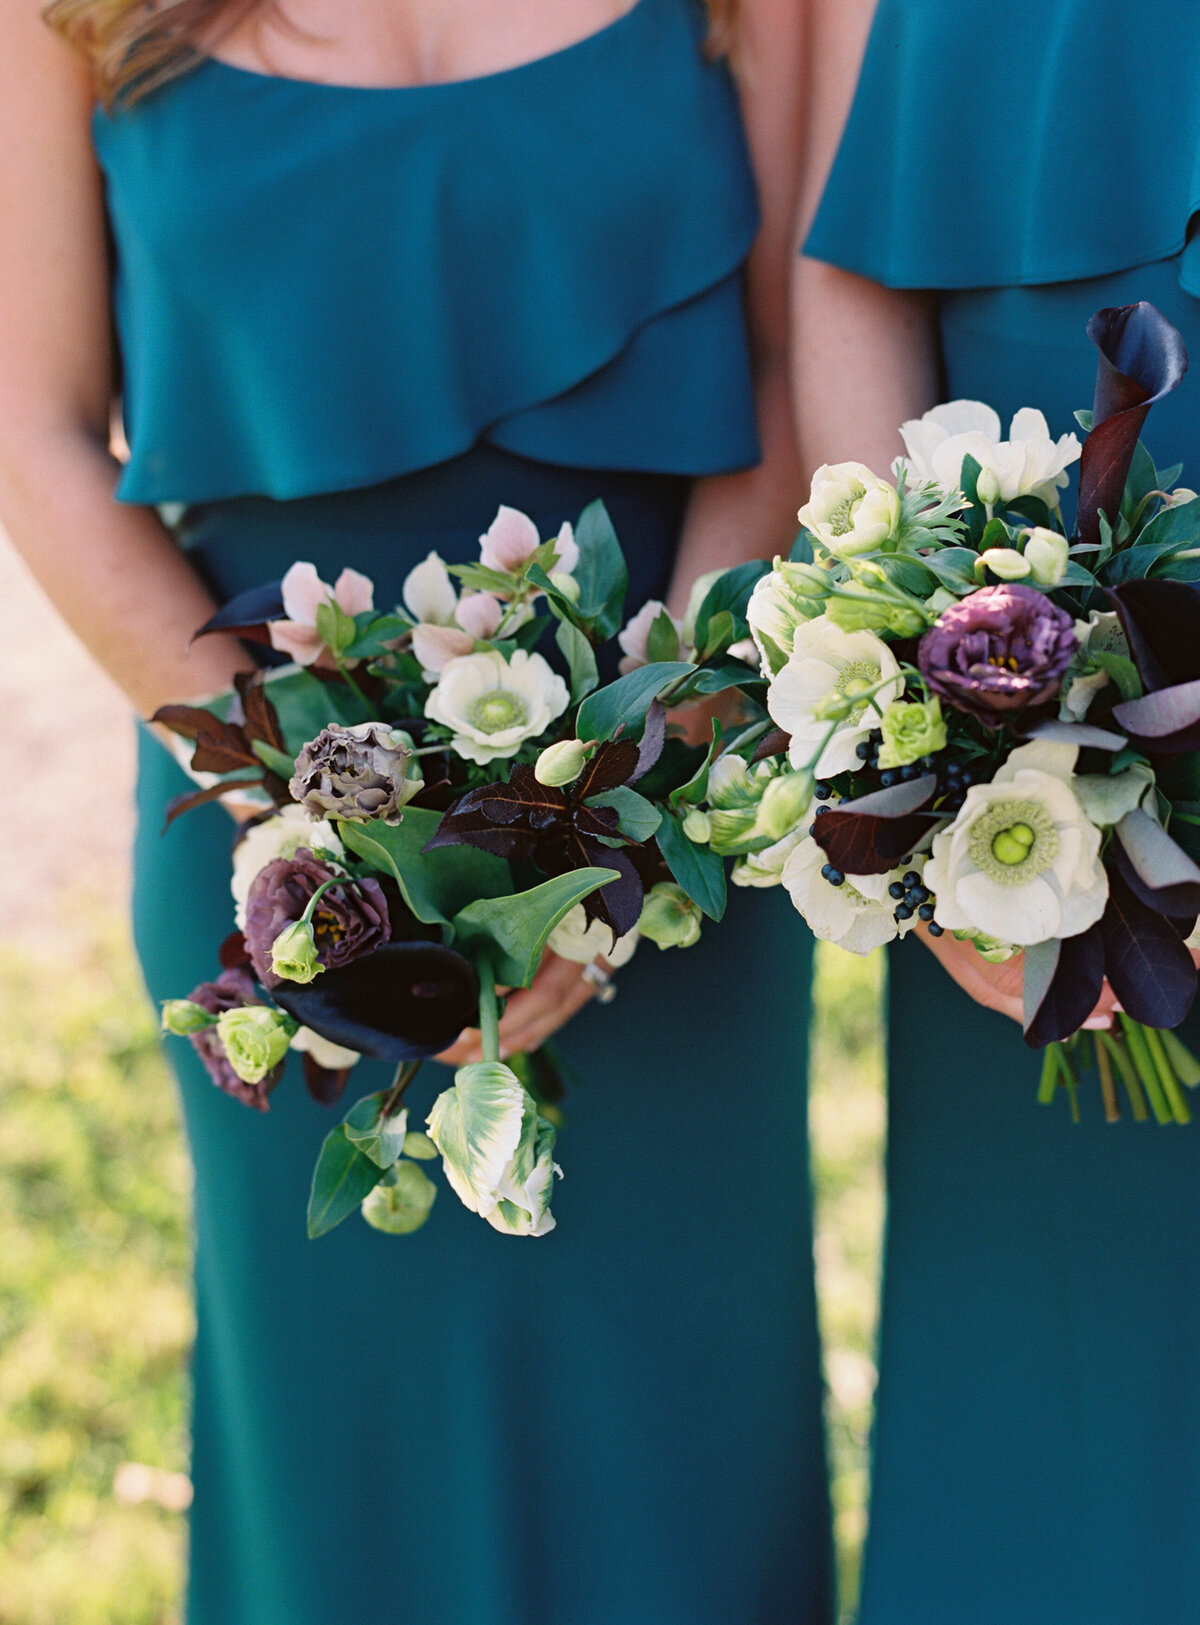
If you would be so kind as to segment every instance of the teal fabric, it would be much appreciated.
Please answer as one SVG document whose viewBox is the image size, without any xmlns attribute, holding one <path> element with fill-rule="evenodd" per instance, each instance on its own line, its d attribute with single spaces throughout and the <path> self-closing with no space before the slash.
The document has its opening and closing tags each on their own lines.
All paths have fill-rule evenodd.
<svg viewBox="0 0 1200 1625">
<path fill-rule="evenodd" d="M 382 1237 L 354 1218 L 317 1244 L 304 1238 L 310 1167 L 330 1122 L 291 1067 L 262 1117 L 216 1091 L 184 1044 L 172 1044 L 195 1166 L 197 1329 L 189 1625 L 830 1625 L 832 1584 L 805 1132 L 809 944 L 783 894 L 737 894 L 724 925 L 687 953 L 646 946 L 620 975 L 617 1003 L 587 1009 L 564 1035 L 573 1068 L 552 1234 L 535 1242 L 498 1236 L 442 1187 L 426 1230 L 411 1238 Z M 525 509 L 548 535 L 596 496 L 609 504 L 632 566 L 631 606 L 666 589 L 692 470 L 754 455 L 742 313 L 731 298 L 754 210 L 724 73 L 696 65 L 691 0 L 643 0 L 620 25 L 542 65 L 428 94 L 338 92 L 207 67 L 130 115 L 98 124 L 123 276 L 118 314 L 133 405 L 134 468 L 123 494 L 185 502 L 179 538 L 221 597 L 279 574 L 295 558 L 367 571 L 385 603 L 431 546 L 451 560 L 471 558 L 500 501 Z M 156 742 L 143 739 L 135 891 L 135 933 L 152 997 L 179 995 L 214 972 L 217 946 L 231 926 L 228 817 L 205 807 L 160 833 L 164 804 L 187 784 Z M 445 260 L 458 230 L 508 240 L 507 258 Z M 447 1078 L 431 1064 L 410 1092 L 418 1122 Z M 528 161 L 499 172 L 491 150 L 520 136 Z M 486 422 L 442 410 L 478 387 Z M 399 233 L 384 208 L 390 195 L 420 202 Z M 380 1087 L 380 1069 L 363 1063 L 352 1092 Z M 349 235 L 346 193 L 371 200 Z M 545 455 L 519 455 L 522 416 Z M 546 187 L 551 154 L 562 148 L 562 184 Z M 621 345 L 611 369 L 579 378 Z M 702 333 L 696 355 L 671 334 Z M 698 328 L 687 309 L 712 298 Z"/>
<path fill-rule="evenodd" d="M 1095 1087 L 1082 1097 L 1083 1124 L 1073 1126 L 1064 1100 L 1046 1109 L 1035 1101 L 1040 1065 L 1013 1023 L 974 1004 L 949 981 L 919 944 L 909 941 L 893 952 L 890 974 L 888 1220 L 872 1509 L 865 1566 L 862 1625 L 1194 1625 L 1200 1580 L 1200 1120 L 1185 1128 L 1105 1123 Z M 947 396 L 988 400 L 1005 417 L 1027 403 L 1044 408 L 1055 435 L 1071 429 L 1073 409 L 1090 401 L 1095 364 L 1084 325 L 1095 309 L 1148 298 L 1181 328 L 1193 356 L 1200 356 L 1200 302 L 1180 290 L 1177 261 L 1065 286 L 950 293 L 941 300 Z M 1200 476 L 1200 381 L 1193 375 L 1148 419 L 1147 438 L 1161 464 L 1183 460 L 1185 483 Z M 1196 1047 L 1200 1021 L 1192 1017 L 1183 1034 Z"/>
<path fill-rule="evenodd" d="M 621 19 L 577 45 L 504 73 L 442 85 L 368 89 L 268 77 L 209 60 L 164 93 L 94 122 L 95 146 L 106 177 L 116 255 L 115 304 L 123 357 L 125 426 L 132 453 L 117 494 L 130 502 L 206 501 L 254 493 L 285 499 L 383 482 L 463 453 L 479 439 L 543 462 L 697 475 L 744 468 L 758 459 L 739 271 L 758 223 L 754 186 L 730 76 L 697 49 L 703 22 L 697 0 L 640 0 Z"/>
<path fill-rule="evenodd" d="M 1142 0 L 1136 4 L 1082 0 L 879 0 L 856 100 L 805 252 L 894 287 L 965 288 L 1048 283 L 1095 277 L 1174 256 L 1184 249 L 1189 219 L 1200 206 L 1200 33 L 1194 0 Z M 1200 295 L 1200 245 L 1193 245 L 1177 266 L 1185 290 Z"/>
</svg>

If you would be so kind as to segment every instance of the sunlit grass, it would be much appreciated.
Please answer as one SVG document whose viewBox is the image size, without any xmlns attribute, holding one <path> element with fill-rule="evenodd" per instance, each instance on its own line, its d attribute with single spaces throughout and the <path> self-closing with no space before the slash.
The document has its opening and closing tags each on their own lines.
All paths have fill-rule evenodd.
<svg viewBox="0 0 1200 1625">
<path fill-rule="evenodd" d="M 0 948 L 0 1001 L 5 1039 L 0 1054 L 0 1625 L 178 1625 L 184 1516 L 149 1499 L 129 1504 L 139 1485 L 178 1506 L 182 1480 L 129 1471 L 129 1462 L 177 1475 L 186 1470 L 186 1362 L 191 1323 L 187 1289 L 186 1166 L 171 1087 L 123 929 L 100 917 L 79 922 L 78 945 L 67 964 Z M 879 965 L 825 949 L 819 954 L 812 1118 L 819 1220 L 817 1248 L 828 1383 L 834 1493 L 844 1594 L 853 1597 L 865 1520 L 866 1449 L 871 1407 L 878 1235 L 882 1204 L 878 1167 L 883 1121 L 876 1005 Z"/>
</svg>

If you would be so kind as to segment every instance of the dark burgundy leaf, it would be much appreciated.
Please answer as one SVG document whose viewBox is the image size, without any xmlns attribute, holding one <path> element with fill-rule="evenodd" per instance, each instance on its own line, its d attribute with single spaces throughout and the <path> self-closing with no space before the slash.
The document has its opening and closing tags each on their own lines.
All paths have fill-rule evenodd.
<svg viewBox="0 0 1200 1625">
<path fill-rule="evenodd" d="M 790 747 L 791 735 L 782 729 L 774 729 L 761 740 L 752 756 L 752 762 L 756 763 L 773 756 L 786 753 Z"/>
<path fill-rule="evenodd" d="M 639 765 L 640 751 L 638 743 L 630 739 L 619 739 L 601 744 L 586 764 L 580 776 L 570 788 L 572 799 L 581 802 L 588 797 L 626 784 Z"/>
<path fill-rule="evenodd" d="M 591 807 L 579 804 L 572 809 L 571 825 L 581 838 L 590 839 L 610 837 L 620 839 L 618 826 L 619 816 L 617 809 L 610 807 Z"/>
<path fill-rule="evenodd" d="M 1147 579 L 1130 581 L 1107 591 L 1107 597 L 1119 616 L 1135 664 L 1147 690 L 1152 691 L 1200 679 L 1200 589 L 1189 583 Z"/>
<path fill-rule="evenodd" d="M 234 969 L 251 964 L 243 933 L 239 931 L 235 931 L 225 938 L 218 951 L 219 962 L 223 969 Z"/>
<path fill-rule="evenodd" d="M 1117 825 L 1114 849 L 1118 866 L 1125 881 L 1145 906 L 1172 917 L 1200 914 L 1200 870 L 1189 856 L 1155 820 L 1139 808 L 1125 815 Z"/>
<path fill-rule="evenodd" d="M 234 677 L 234 685 L 242 703 L 244 719 L 243 730 L 248 739 L 260 741 L 286 754 L 287 748 L 274 705 L 266 694 L 262 673 L 241 673 Z"/>
<path fill-rule="evenodd" d="M 941 819 L 939 815 L 927 811 L 936 789 L 936 777 L 926 775 L 842 804 L 815 819 L 815 838 L 836 868 L 847 874 L 883 874 L 896 866 Z"/>
<path fill-rule="evenodd" d="M 662 702 L 655 698 L 649 707 L 641 740 L 635 769 L 625 782 L 629 784 L 636 783 L 658 762 L 665 744 L 666 732 L 666 712 Z"/>
<path fill-rule="evenodd" d="M 389 943 L 344 966 L 322 972 L 307 986 L 284 982 L 271 991 L 278 1006 L 328 1040 L 376 1058 L 397 1062 L 427 1058 L 447 1047 L 465 1027 L 478 1021 L 478 980 L 469 960 L 451 949 L 427 943 Z"/>
<path fill-rule="evenodd" d="M 1098 311 L 1087 324 L 1088 336 L 1100 351 L 1093 409 L 1093 426 L 1084 446 L 1080 464 L 1079 527 L 1082 539 L 1094 545 L 1100 541 L 1099 514 L 1103 510 L 1115 525 L 1133 453 L 1150 406 L 1177 387 L 1187 369 L 1187 352 L 1180 334 L 1153 305 L 1144 302 Z"/>
<path fill-rule="evenodd" d="M 582 901 L 588 921 L 599 920 L 610 927 L 617 937 L 623 936 L 636 925 L 641 913 L 644 897 L 642 880 L 629 852 L 624 849 L 613 849 L 581 842 L 578 850 L 583 861 L 571 867 L 609 867 L 619 870 L 620 878 L 601 887 Z"/>
<path fill-rule="evenodd" d="M 1078 1031 L 1095 1008 L 1102 990 L 1105 971 L 1105 947 L 1099 925 L 1094 925 L 1085 932 L 1062 940 L 1058 944 L 1058 961 L 1048 987 L 1025 1031 L 1026 1042 L 1032 1047 L 1039 1047 L 1068 1038 Z"/>
<path fill-rule="evenodd" d="M 281 582 L 277 581 L 250 589 L 232 598 L 192 636 L 196 638 L 218 631 L 232 631 L 244 636 L 260 633 L 259 641 L 270 641 L 261 632 L 266 623 L 286 618 L 281 593 Z"/>
<path fill-rule="evenodd" d="M 171 799 L 167 804 L 164 817 L 163 832 L 172 824 L 177 817 L 202 805 L 215 801 L 233 786 L 227 781 L 203 788 L 183 793 Z M 260 778 L 234 781 L 239 785 L 261 785 L 264 781 Z"/>
<path fill-rule="evenodd" d="M 328 1107 L 336 1104 L 344 1092 L 349 1076 L 349 1069 L 333 1070 L 320 1066 L 308 1052 L 303 1054 L 303 1071 L 306 1085 L 311 1096 L 318 1104 Z"/>
<path fill-rule="evenodd" d="M 1170 1028 L 1178 1026 L 1190 1010 L 1197 988 L 1197 973 L 1190 954 L 1171 922 L 1139 900 L 1120 873 L 1110 872 L 1110 898 L 1100 926 L 1105 948 L 1106 974 L 1121 1005 L 1134 1020 L 1151 1027 Z"/>
</svg>

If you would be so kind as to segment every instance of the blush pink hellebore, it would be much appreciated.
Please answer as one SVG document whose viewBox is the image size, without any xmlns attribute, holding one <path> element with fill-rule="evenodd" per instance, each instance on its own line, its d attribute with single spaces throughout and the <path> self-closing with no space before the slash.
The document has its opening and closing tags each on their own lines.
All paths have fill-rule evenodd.
<svg viewBox="0 0 1200 1625">
<path fill-rule="evenodd" d="M 287 619 L 272 623 L 269 632 L 272 646 L 288 655 L 301 666 L 316 664 L 326 648 L 316 631 L 317 611 L 332 599 L 347 615 L 353 616 L 373 609 L 373 584 L 369 578 L 349 568 L 342 571 L 333 587 L 322 581 L 312 563 L 296 562 L 286 573 L 281 584 L 283 605 Z"/>
</svg>

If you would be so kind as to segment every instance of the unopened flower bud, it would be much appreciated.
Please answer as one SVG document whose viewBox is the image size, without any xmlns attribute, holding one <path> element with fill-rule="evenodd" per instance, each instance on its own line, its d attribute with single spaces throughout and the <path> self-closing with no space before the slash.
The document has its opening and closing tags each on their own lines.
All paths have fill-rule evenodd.
<svg viewBox="0 0 1200 1625">
<path fill-rule="evenodd" d="M 586 746 L 577 739 L 561 741 L 545 748 L 540 754 L 534 766 L 534 775 L 538 782 L 547 787 L 561 787 L 574 782 L 581 774 L 587 758 Z"/>
<path fill-rule="evenodd" d="M 549 579 L 563 597 L 573 604 L 578 603 L 581 595 L 581 589 L 575 576 L 564 570 L 551 571 Z"/>
<path fill-rule="evenodd" d="M 683 831 L 688 840 L 699 845 L 707 844 L 710 839 L 712 831 L 712 820 L 708 814 L 697 808 L 693 808 L 686 814 L 682 825 Z"/>
<path fill-rule="evenodd" d="M 759 833 L 774 842 L 791 833 L 805 818 L 812 803 L 813 775 L 807 771 L 785 773 L 771 780 L 767 785 L 760 804 L 757 825 Z"/>
<path fill-rule="evenodd" d="M 1177 487 L 1171 491 L 1165 504 L 1169 507 L 1176 507 L 1185 505 L 1197 499 L 1197 494 L 1194 490 L 1184 487 Z"/>
<path fill-rule="evenodd" d="M 995 471 L 989 468 L 982 468 L 977 478 L 976 487 L 976 493 L 980 501 L 988 505 L 993 505 L 999 500 L 1001 492 L 1000 483 Z"/>
<path fill-rule="evenodd" d="M 1065 579 L 1069 563 L 1069 544 L 1066 537 L 1055 531 L 1045 527 L 1036 527 L 1028 532 L 1024 546 L 1024 556 L 1029 565 L 1032 579 L 1037 585 L 1049 589 L 1057 588 Z"/>
<path fill-rule="evenodd" d="M 261 1082 L 286 1056 L 291 1039 L 297 1029 L 297 1023 L 276 1010 L 261 1004 L 226 1011 L 219 1014 L 217 1026 L 218 1034 L 231 1068 L 244 1083 L 254 1084 Z"/>
<path fill-rule="evenodd" d="M 701 914 L 698 907 L 681 887 L 672 883 L 660 882 L 654 886 L 646 898 L 639 922 L 640 931 L 661 949 L 692 946 L 699 940 L 701 929 Z"/>
<path fill-rule="evenodd" d="M 217 1024 L 217 1017 L 202 1006 L 187 999 L 171 999 L 163 1003 L 161 1022 L 163 1030 L 178 1036 L 190 1036 Z"/>
<path fill-rule="evenodd" d="M 1020 552 L 1011 548 L 989 548 L 980 555 L 979 564 L 992 572 L 992 574 L 1004 581 L 1016 581 L 1029 577 L 1032 572 L 1032 565 Z"/>
<path fill-rule="evenodd" d="M 273 973 L 284 980 L 304 984 L 311 983 L 324 968 L 317 955 L 312 924 L 300 919 L 284 927 L 275 939 L 271 951 Z"/>
</svg>

